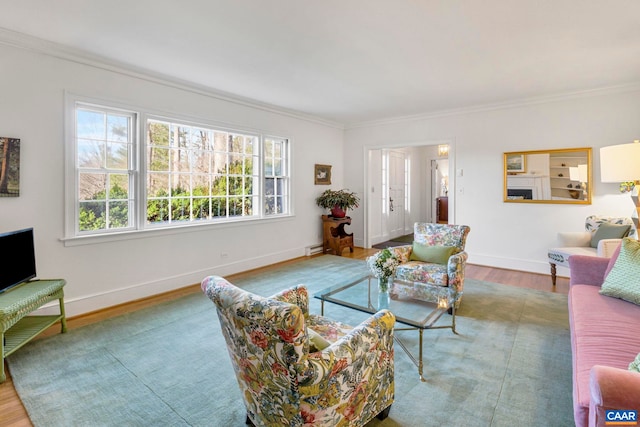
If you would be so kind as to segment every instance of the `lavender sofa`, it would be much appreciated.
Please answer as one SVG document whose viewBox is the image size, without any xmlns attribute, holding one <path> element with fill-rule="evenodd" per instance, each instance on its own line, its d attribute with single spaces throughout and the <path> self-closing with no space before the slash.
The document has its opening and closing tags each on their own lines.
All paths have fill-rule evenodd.
<svg viewBox="0 0 640 427">
<path fill-rule="evenodd" d="M 634 409 L 640 411 L 640 373 L 629 371 L 628 366 L 640 352 L 640 306 L 623 300 L 598 294 L 600 287 L 616 259 L 619 252 L 619 247 L 611 259 L 588 256 L 570 256 L 569 261 L 571 277 L 568 299 L 573 365 L 573 397 L 575 422 L 577 427 L 605 426 L 605 410 L 616 409 L 620 410 Z"/>
</svg>

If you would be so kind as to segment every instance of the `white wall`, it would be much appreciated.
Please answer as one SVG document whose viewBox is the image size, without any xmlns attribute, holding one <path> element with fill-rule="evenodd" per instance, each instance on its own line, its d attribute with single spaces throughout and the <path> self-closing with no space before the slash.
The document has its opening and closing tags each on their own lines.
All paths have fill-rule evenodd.
<svg viewBox="0 0 640 427">
<path fill-rule="evenodd" d="M 558 231 L 583 231 L 585 217 L 594 214 L 631 216 L 634 207 L 628 195 L 620 194 L 616 184 L 604 184 L 600 182 L 599 147 L 627 143 L 640 137 L 640 94 L 637 90 L 624 93 L 605 92 L 545 102 L 525 103 L 504 108 L 473 112 L 375 123 L 348 128 L 345 132 L 345 146 L 344 157 L 350 165 L 345 170 L 345 185 L 355 191 L 363 192 L 363 152 L 368 147 L 415 145 L 421 142 L 448 140 L 452 142 L 450 154 L 450 195 L 456 200 L 453 206 L 455 223 L 468 225 L 472 228 L 466 245 L 472 263 L 548 274 L 547 249 L 555 245 Z M 503 203 L 503 152 L 572 147 L 593 147 L 594 170 L 593 205 L 530 204 Z M 354 236 L 357 241 L 364 242 L 364 227 L 360 210 L 352 215 Z"/>
<path fill-rule="evenodd" d="M 74 315 L 196 283 L 209 274 L 224 275 L 304 255 L 304 247 L 321 242 L 321 211 L 313 200 L 326 187 L 314 186 L 313 167 L 315 163 L 332 165 L 333 188 L 343 187 L 343 131 L 340 127 L 279 112 L 223 100 L 205 93 L 134 76 L 118 69 L 108 70 L 0 44 L 0 94 L 0 136 L 21 138 L 21 197 L 0 199 L 0 232 L 29 227 L 35 227 L 38 278 L 66 278 L 65 297 L 68 315 Z M 246 223 L 224 226 L 219 225 L 198 227 L 168 235 L 157 235 L 123 241 L 67 247 L 62 243 L 64 216 L 64 150 L 63 131 L 65 90 L 80 95 L 110 100 L 239 127 L 257 130 L 292 138 L 294 218 Z M 221 258 L 221 251 L 229 255 Z"/>
</svg>

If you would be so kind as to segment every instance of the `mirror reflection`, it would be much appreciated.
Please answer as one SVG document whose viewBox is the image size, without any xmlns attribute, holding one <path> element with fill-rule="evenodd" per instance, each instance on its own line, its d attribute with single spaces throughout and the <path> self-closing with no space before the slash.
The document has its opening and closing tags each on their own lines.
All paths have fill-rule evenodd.
<svg viewBox="0 0 640 427">
<path fill-rule="evenodd" d="M 554 203 L 591 204 L 592 164 L 592 148 L 576 148 L 574 149 L 564 149 L 542 150 L 504 153 L 504 201 L 519 203 Z"/>
</svg>

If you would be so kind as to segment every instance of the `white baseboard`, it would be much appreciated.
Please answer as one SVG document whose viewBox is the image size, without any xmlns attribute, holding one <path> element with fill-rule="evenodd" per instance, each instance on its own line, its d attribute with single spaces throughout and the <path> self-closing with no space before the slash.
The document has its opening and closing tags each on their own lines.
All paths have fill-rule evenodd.
<svg viewBox="0 0 640 427">
<path fill-rule="evenodd" d="M 305 255 L 305 248 L 297 248 L 289 250 L 223 264 L 155 280 L 133 284 L 128 286 L 103 292 L 71 298 L 65 298 L 65 309 L 67 317 L 71 317 L 95 311 L 178 289 L 199 283 L 207 276 L 212 275 L 225 276 L 257 268 L 303 256 Z M 48 315 L 59 313 L 59 306 L 57 300 L 42 307 L 33 314 Z"/>
<path fill-rule="evenodd" d="M 515 270 L 550 275 L 550 264 L 546 261 L 512 258 L 469 253 L 469 258 L 467 262 L 478 265 Z M 569 277 L 569 269 L 562 267 L 558 267 L 557 271 L 557 275 L 561 277 Z"/>
</svg>

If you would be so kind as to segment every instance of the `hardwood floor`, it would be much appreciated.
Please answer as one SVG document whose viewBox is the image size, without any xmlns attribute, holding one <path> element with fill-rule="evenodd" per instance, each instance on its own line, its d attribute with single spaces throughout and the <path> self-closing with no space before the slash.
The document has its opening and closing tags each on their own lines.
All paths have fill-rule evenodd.
<svg viewBox="0 0 640 427">
<path fill-rule="evenodd" d="M 569 282 L 568 278 L 558 277 L 555 289 L 552 285 L 550 276 L 541 274 L 529 273 L 513 270 L 501 269 L 468 264 L 466 268 L 466 277 L 495 283 L 499 283 L 538 290 L 567 294 Z M 76 317 L 67 319 L 68 329 L 73 329 L 133 311 L 178 298 L 188 294 L 200 292 L 199 284 L 189 286 L 166 293 Z M 4 365 L 7 373 L 7 380 L 0 385 L 0 426 L 23 427 L 33 426 L 16 392 L 10 373 Z M 231 282 L 235 279 L 257 271 L 268 271 L 284 265 L 295 263 L 307 258 L 303 257 L 296 259 L 250 271 L 239 273 L 227 277 Z M 364 259 L 380 250 L 372 249 L 355 248 L 353 253 L 344 251 L 342 256 L 357 259 Z M 59 333 L 59 325 L 54 325 L 42 334 L 41 337 Z"/>
</svg>

